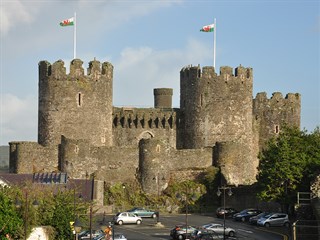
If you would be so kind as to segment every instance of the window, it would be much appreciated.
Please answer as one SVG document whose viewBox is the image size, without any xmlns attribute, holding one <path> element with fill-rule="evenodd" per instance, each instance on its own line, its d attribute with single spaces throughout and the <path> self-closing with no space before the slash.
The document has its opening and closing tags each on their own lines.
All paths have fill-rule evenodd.
<svg viewBox="0 0 320 240">
<path fill-rule="evenodd" d="M 79 91 L 78 96 L 78 107 L 81 107 L 82 103 L 82 95 Z"/>
</svg>

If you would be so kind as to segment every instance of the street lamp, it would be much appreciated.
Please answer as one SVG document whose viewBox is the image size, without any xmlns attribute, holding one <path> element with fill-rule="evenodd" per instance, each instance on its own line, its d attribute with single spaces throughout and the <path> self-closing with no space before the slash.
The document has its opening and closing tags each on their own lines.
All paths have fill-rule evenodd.
<svg viewBox="0 0 320 240">
<path fill-rule="evenodd" d="M 82 225 L 78 217 L 75 219 L 75 221 L 73 225 L 75 232 L 76 236 L 76 240 L 78 240 L 78 234 L 80 233 L 82 226 Z"/>
<path fill-rule="evenodd" d="M 228 190 L 228 196 L 231 196 L 233 194 L 231 190 L 231 187 L 223 186 L 221 187 L 219 187 L 217 192 L 217 196 L 220 197 L 221 195 L 221 190 L 223 190 L 223 206 L 224 212 L 223 217 L 224 215 L 223 224 L 224 229 L 223 234 L 223 239 L 225 240 L 225 221 L 226 215 L 225 217 L 226 213 L 226 202 L 225 204 L 226 196 L 226 190 Z"/>
<path fill-rule="evenodd" d="M 28 213 L 29 207 L 29 201 L 28 196 L 28 192 L 26 189 L 25 194 L 25 201 L 24 218 L 24 238 L 25 240 L 27 239 L 27 235 L 28 219 L 29 215 L 28 217 L 29 211 Z M 16 209 L 17 208 L 21 208 L 22 204 L 20 200 L 17 198 L 15 202 Z M 39 204 L 39 203 L 36 199 L 32 202 L 32 206 L 36 209 L 38 208 Z"/>
<path fill-rule="evenodd" d="M 179 201 L 183 201 L 185 203 L 186 213 L 185 217 L 186 227 L 186 240 L 188 236 L 188 216 L 189 200 L 190 200 L 189 195 L 190 195 L 189 191 L 189 187 L 187 186 L 186 185 L 186 190 L 183 194 L 182 196 L 179 192 L 178 194 L 177 192 L 176 197 Z M 195 194 L 192 194 L 191 199 L 191 200 L 195 201 L 196 199 L 196 198 Z"/>
</svg>

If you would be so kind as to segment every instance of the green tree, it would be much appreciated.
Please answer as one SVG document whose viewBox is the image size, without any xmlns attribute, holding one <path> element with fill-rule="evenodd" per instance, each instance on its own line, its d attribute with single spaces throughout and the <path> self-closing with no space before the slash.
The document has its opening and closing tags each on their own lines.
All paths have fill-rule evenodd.
<svg viewBox="0 0 320 240">
<path fill-rule="evenodd" d="M 1 187 L 0 185 L 0 239 L 6 239 L 6 234 L 8 234 L 13 237 L 17 236 L 19 232 L 20 232 L 23 225 L 23 221 L 18 214 L 15 207 L 14 203 L 10 197 L 10 189 L 6 187 Z"/>
<path fill-rule="evenodd" d="M 88 207 L 88 205 L 83 202 L 79 202 L 80 199 L 75 199 L 74 191 L 60 191 L 59 193 L 54 195 L 51 203 L 54 210 L 52 213 L 52 219 L 48 218 L 47 220 L 50 225 L 55 228 L 56 234 L 55 239 L 59 239 L 64 240 L 69 239 L 73 239 L 73 235 L 70 223 L 74 221 L 76 214 L 82 215 L 86 215 Z M 78 201 L 77 204 L 73 201 Z"/>
<path fill-rule="evenodd" d="M 310 187 L 310 182 L 315 176 L 315 169 L 320 169 L 320 140 L 319 127 L 313 133 L 309 134 L 305 131 L 301 131 L 297 128 L 293 128 L 285 127 L 278 137 L 273 138 L 268 141 L 267 146 L 259 155 L 260 162 L 258 170 L 258 184 L 260 191 L 258 195 L 262 200 L 269 201 L 275 201 L 281 204 L 285 208 L 282 210 L 287 211 L 287 205 L 294 203 L 297 191 L 306 190 L 305 186 L 307 182 Z"/>
</svg>

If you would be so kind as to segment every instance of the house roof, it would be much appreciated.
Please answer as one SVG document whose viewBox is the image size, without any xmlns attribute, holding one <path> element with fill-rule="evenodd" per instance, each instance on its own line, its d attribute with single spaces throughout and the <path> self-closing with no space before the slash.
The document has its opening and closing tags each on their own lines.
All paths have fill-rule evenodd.
<svg viewBox="0 0 320 240">
<path fill-rule="evenodd" d="M 27 183 L 40 185 L 44 187 L 48 186 L 53 186 L 55 190 L 65 190 L 63 189 L 73 190 L 85 201 L 89 201 L 93 199 L 93 194 L 94 184 L 92 179 L 69 179 L 66 173 L 46 173 L 24 174 L 0 173 L 0 185 L 7 185 L 11 186 L 14 185 L 20 187 L 24 187 Z"/>
</svg>

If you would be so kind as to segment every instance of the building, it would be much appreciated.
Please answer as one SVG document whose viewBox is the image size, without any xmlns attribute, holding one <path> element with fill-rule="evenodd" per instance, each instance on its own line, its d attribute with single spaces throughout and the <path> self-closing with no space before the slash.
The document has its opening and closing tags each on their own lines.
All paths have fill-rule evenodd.
<svg viewBox="0 0 320 240">
<path fill-rule="evenodd" d="M 301 96 L 297 93 L 290 93 L 283 97 L 281 93 L 275 93 L 268 99 L 266 93 L 259 93 L 253 99 L 253 69 L 240 66 L 234 70 L 230 67 L 220 67 L 220 74 L 216 74 L 214 67 L 186 66 L 180 72 L 180 108 L 172 108 L 173 89 L 167 88 L 154 89 L 154 108 L 123 108 L 114 107 L 112 101 L 113 65 L 108 62 L 91 61 L 85 75 L 81 59 L 74 59 L 70 65 L 70 70 L 68 75 L 62 59 L 52 64 L 46 61 L 39 62 L 39 102 L 38 125 L 38 142 L 10 142 L 10 173 L 66 172 L 71 179 L 83 178 L 94 173 L 97 179 L 110 183 L 134 181 L 138 181 L 146 193 L 154 194 L 166 188 L 170 180 L 179 180 L 195 178 L 211 165 L 219 167 L 228 185 L 250 185 L 256 181 L 258 161 L 257 154 L 269 138 L 278 134 L 283 124 L 300 127 Z"/>
</svg>

